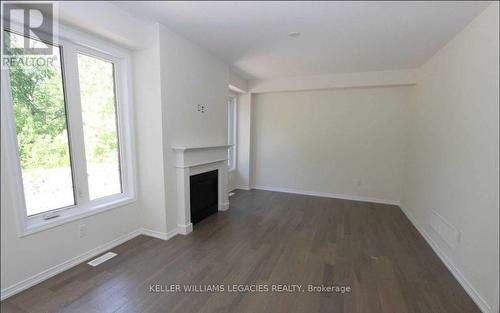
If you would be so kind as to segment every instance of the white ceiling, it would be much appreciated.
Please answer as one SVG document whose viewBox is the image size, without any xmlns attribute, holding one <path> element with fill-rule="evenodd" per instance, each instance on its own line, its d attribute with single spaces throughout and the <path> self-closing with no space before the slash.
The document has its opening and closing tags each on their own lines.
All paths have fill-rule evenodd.
<svg viewBox="0 0 500 313">
<path fill-rule="evenodd" d="M 262 79 L 293 76 L 403 69 L 419 67 L 485 8 L 490 2 L 466 2 L 456 1 L 430 2 L 411 2 L 407 1 L 387 2 L 298 2 L 275 1 L 271 2 L 223 2 L 202 1 L 186 2 L 133 1 L 129 2 L 112 2 L 140 18 L 158 21 L 209 51 L 231 65 L 236 72 L 250 79 Z M 295 30 L 302 35 L 294 39 L 287 35 Z"/>
</svg>

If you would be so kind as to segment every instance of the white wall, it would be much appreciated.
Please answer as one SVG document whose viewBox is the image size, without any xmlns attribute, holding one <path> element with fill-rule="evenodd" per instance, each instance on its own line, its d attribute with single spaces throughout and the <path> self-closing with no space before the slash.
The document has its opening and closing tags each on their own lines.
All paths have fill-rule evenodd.
<svg viewBox="0 0 500 313">
<path fill-rule="evenodd" d="M 121 9 L 110 2 L 100 1 L 58 1 L 53 4 L 58 6 L 58 14 L 59 22 L 68 26 L 98 35 L 105 38 L 110 41 L 133 50 L 138 49 L 142 49 L 150 45 L 154 42 L 154 26 L 152 22 L 142 20 Z"/>
<path fill-rule="evenodd" d="M 140 199 L 135 203 L 119 207 L 40 232 L 23 237 L 18 237 L 18 224 L 15 205 L 12 197 L 11 181 L 8 170 L 14 165 L 7 163 L 5 152 L 4 140 L 2 132 L 1 163 L 1 283 L 2 296 L 7 292 L 17 291 L 33 283 L 38 279 L 46 278 L 48 274 L 56 272 L 79 257 L 94 253 L 109 243 L 116 243 L 134 233 L 141 227 L 141 218 L 140 211 L 142 207 Z M 74 3 L 70 4 L 66 3 L 61 5 L 60 17 L 62 21 L 71 21 L 73 16 L 79 15 L 78 23 L 80 30 L 85 29 L 85 24 L 93 27 L 86 32 L 101 35 L 105 34 L 110 35 L 104 39 L 125 44 L 124 37 L 125 32 L 113 33 L 118 28 L 112 27 L 107 29 L 103 28 L 109 26 L 110 16 L 116 25 L 132 25 L 136 28 L 130 36 L 135 36 L 136 32 L 149 33 L 149 25 L 134 18 L 123 12 L 117 12 L 117 7 L 105 5 L 99 7 L 106 21 L 102 20 L 94 14 L 90 13 L 96 4 L 83 5 Z M 78 229 L 81 224 L 87 225 L 87 236 L 79 238 Z M 126 40 L 129 44 L 135 40 Z"/>
<path fill-rule="evenodd" d="M 134 100 L 136 105 L 135 112 L 137 164 L 139 185 L 138 192 L 142 201 L 141 212 L 141 224 L 145 229 L 167 234 L 167 227 L 164 166 L 163 159 L 163 141 L 165 125 L 162 120 L 162 108 L 160 66 L 160 46 L 159 27 L 157 23 L 153 28 L 151 35 L 156 38 L 150 46 L 134 53 L 133 61 L 134 69 L 133 73 L 135 92 Z"/>
<path fill-rule="evenodd" d="M 383 87 L 379 88 L 359 88 L 258 94 L 254 96 L 252 117 L 253 129 L 253 178 L 255 187 L 270 189 L 275 188 L 301 192 L 322 194 L 350 198 L 360 198 L 368 200 L 395 203 L 399 202 L 409 104 L 412 98 L 412 87 Z"/>
<path fill-rule="evenodd" d="M 5 141 L 2 132 L 1 149 L 1 284 L 2 293 L 17 289 L 23 281 L 32 278 L 36 279 L 37 274 L 41 273 L 101 246 L 118 239 L 140 228 L 140 218 L 138 214 L 140 205 L 136 203 L 119 207 L 40 232 L 23 237 L 18 237 L 18 223 L 14 201 L 12 196 L 11 181 L 9 174 L 12 165 L 7 163 Z M 78 229 L 84 223 L 87 228 L 87 236 L 80 238 Z"/>
<path fill-rule="evenodd" d="M 230 70 L 229 71 L 229 88 L 234 90 L 233 91 L 233 92 L 242 93 L 244 93 L 248 91 L 248 81 L 237 74 Z"/>
<path fill-rule="evenodd" d="M 138 183 L 138 202 L 117 208 L 21 238 L 17 237 L 17 222 L 10 189 L 10 181 L 5 169 L 12 165 L 6 163 L 3 145 L 1 157 L 2 174 L 1 179 L 1 291 L 24 288 L 35 280 L 23 281 L 28 278 L 46 278 L 47 272 L 56 273 L 61 267 L 53 268 L 62 264 L 69 264 L 77 257 L 94 253 L 95 249 L 120 240 L 130 234 L 136 235 L 143 227 L 162 238 L 177 228 L 175 171 L 171 147 L 175 145 L 215 145 L 227 143 L 227 123 L 228 67 L 210 54 L 158 24 L 141 29 L 149 38 L 148 44 L 133 53 L 134 110 L 135 116 Z M 109 34 L 102 27 L 98 30 L 93 28 L 85 31 L 101 35 L 110 35 L 104 39 L 131 42 L 124 32 Z M 127 14 L 115 14 L 109 12 L 117 24 L 141 26 L 134 20 L 127 20 Z M 99 19 L 103 16 L 81 15 L 92 28 L 107 24 Z M 77 227 L 82 224 L 87 224 L 87 236 L 79 239 Z M 71 12 L 89 10 L 88 4 L 80 2 L 78 6 L 71 6 Z M 196 104 L 208 105 L 207 111 L 203 114 L 196 111 Z M 84 29 L 85 22 L 77 24 Z M 108 31 L 118 30 L 109 27 Z M 113 6 L 113 10 L 121 10 Z"/>
<path fill-rule="evenodd" d="M 236 189 L 237 189 L 237 172 L 234 170 L 230 170 L 232 171 L 228 171 L 228 191 L 232 191 Z"/>
<path fill-rule="evenodd" d="M 1 244 L 2 248 L 1 255 L 1 286 L 3 290 L 53 267 L 117 239 L 135 231 L 140 226 L 138 213 L 139 207 L 137 203 L 121 207 L 69 223 L 35 234 L 21 238 L 17 236 L 16 219 L 14 209 L 11 205 L 12 199 L 9 195 L 8 184 L 4 175 L 5 165 L 2 159 L 2 190 L 1 209 L 2 229 Z M 84 223 L 87 227 L 87 237 L 80 238 L 78 234 L 78 227 Z"/>
<path fill-rule="evenodd" d="M 499 71 L 498 22 L 498 2 L 488 8 L 423 66 L 417 88 L 417 102 L 414 111 L 414 126 L 411 131 L 402 201 L 402 207 L 420 226 L 420 230 L 428 236 L 434 247 L 450 265 L 476 301 L 487 312 L 499 312 L 493 309 L 498 303 L 498 252 L 499 246 L 498 235 L 499 210 L 498 203 L 499 138 L 498 134 L 499 120 L 498 75 Z M 461 232 L 461 241 L 452 249 L 429 226 L 433 210 Z"/>
<path fill-rule="evenodd" d="M 494 307 L 498 300 L 498 5 L 494 4 L 423 67 L 418 87 L 361 88 L 273 93 L 241 96 L 238 111 L 238 161 L 237 184 L 241 186 L 255 185 L 357 197 L 375 200 L 398 201 L 404 175 L 402 206 L 443 253 L 463 276 L 475 297 L 485 307 Z M 63 19 L 83 29 L 141 51 L 134 52 L 134 84 L 139 197 L 138 202 L 101 213 L 22 238 L 17 236 L 17 226 L 3 145 L 1 153 L 1 284 L 2 290 L 96 248 L 117 240 L 143 227 L 162 233 L 176 230 L 175 176 L 171 145 L 225 144 L 227 140 L 227 94 L 229 75 L 227 66 L 199 47 L 159 25 L 152 27 L 111 6 L 98 16 L 92 13 L 92 5 L 80 2 L 62 7 Z M 253 83 L 254 91 L 264 91 L 334 87 L 377 85 L 412 84 L 416 81 L 412 70 L 391 73 L 340 75 L 308 79 L 302 78 Z M 452 250 L 428 228 L 430 210 L 434 210 L 462 232 L 462 242 Z M 414 125 L 411 131 L 406 170 L 403 175 L 402 166 L 409 106 L 414 114 Z M 77 227 L 82 224 L 87 224 L 88 236 L 79 239 Z M 208 105 L 207 113 L 199 114 L 195 108 L 197 104 Z"/>
<path fill-rule="evenodd" d="M 250 181 L 250 170 L 251 130 L 251 105 L 252 93 L 238 93 L 237 108 L 236 135 L 236 169 L 229 172 L 229 190 L 240 189 L 250 189 L 251 184 Z"/>
<path fill-rule="evenodd" d="M 164 167 L 166 180 L 167 218 L 167 231 L 177 228 L 177 201 L 175 167 L 175 156 L 171 146 L 202 146 L 227 144 L 227 107 L 229 76 L 228 66 L 201 48 L 164 27 L 160 25 L 161 84 L 162 96 L 162 110 L 164 129 L 163 143 L 164 155 Z M 196 107 L 199 103 L 208 107 L 205 113 L 198 112 Z"/>
<path fill-rule="evenodd" d="M 249 189 L 251 185 L 250 177 L 251 175 L 251 131 L 252 109 L 252 94 L 249 93 L 245 94 L 240 94 L 238 98 L 237 134 L 237 166 L 234 185 L 238 188 Z"/>
<path fill-rule="evenodd" d="M 8 165 L 5 161 L 5 149 L 2 142 L 1 208 L 2 230 L 1 257 L 2 266 L 1 273 L 1 287 L 3 291 L 10 287 L 15 287 L 15 285 L 55 266 L 63 263 L 98 247 L 135 231 L 139 226 L 139 207 L 138 203 L 127 205 L 84 218 L 31 235 L 24 237 L 18 237 L 17 218 L 9 184 L 9 179 L 6 174 Z M 78 227 L 83 224 L 87 225 L 87 236 L 79 238 Z"/>
</svg>

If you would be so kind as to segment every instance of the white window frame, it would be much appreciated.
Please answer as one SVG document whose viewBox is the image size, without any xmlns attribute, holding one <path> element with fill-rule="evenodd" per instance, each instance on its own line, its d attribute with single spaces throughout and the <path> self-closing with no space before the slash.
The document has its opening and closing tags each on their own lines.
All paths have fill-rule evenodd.
<svg viewBox="0 0 500 313">
<path fill-rule="evenodd" d="M 131 55 L 129 51 L 89 35 L 59 25 L 58 46 L 62 46 L 61 52 L 63 77 L 66 105 L 72 171 L 76 205 L 58 209 L 31 216 L 27 215 L 16 131 L 8 69 L 2 69 L 2 82 L 1 86 L 2 96 L 2 140 L 4 144 L 8 173 L 1 173 L 6 175 L 11 187 L 11 195 L 19 221 L 18 234 L 21 237 L 41 231 L 108 210 L 123 206 L 136 201 L 136 181 L 133 112 L 132 104 Z M 86 167 L 80 97 L 77 52 L 112 62 L 114 66 L 116 114 L 118 124 L 117 131 L 119 146 L 122 193 L 108 196 L 90 201 Z M 59 216 L 52 219 L 44 219 L 44 213 L 56 212 Z"/>
<path fill-rule="evenodd" d="M 231 121 L 228 113 L 228 144 L 232 145 L 228 151 L 228 171 L 235 171 L 237 167 L 237 124 L 238 98 L 237 94 L 230 92 L 228 96 L 228 111 L 229 113 L 229 106 L 233 104 L 233 112 L 232 116 L 233 124 L 232 123 L 233 129 L 229 128 Z M 234 138 L 231 143 L 231 137 Z"/>
</svg>

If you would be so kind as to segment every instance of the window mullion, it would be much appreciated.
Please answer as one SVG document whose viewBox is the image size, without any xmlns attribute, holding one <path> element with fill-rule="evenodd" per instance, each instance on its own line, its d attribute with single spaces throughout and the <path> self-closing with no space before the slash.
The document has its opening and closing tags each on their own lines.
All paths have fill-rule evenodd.
<svg viewBox="0 0 500 313">
<path fill-rule="evenodd" d="M 65 42 L 63 49 L 63 61 L 64 79 L 66 88 L 68 119 L 73 171 L 73 176 L 75 187 L 77 202 L 79 206 L 87 206 L 89 202 L 89 194 L 87 165 L 85 151 L 83 128 L 83 124 L 80 95 L 77 54 L 74 45 Z"/>
</svg>

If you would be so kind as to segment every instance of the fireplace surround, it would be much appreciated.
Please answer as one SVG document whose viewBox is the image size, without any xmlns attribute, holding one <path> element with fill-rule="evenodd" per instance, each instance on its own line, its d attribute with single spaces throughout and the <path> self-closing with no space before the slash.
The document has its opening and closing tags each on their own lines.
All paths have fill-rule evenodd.
<svg viewBox="0 0 500 313">
<path fill-rule="evenodd" d="M 228 192 L 228 170 L 227 165 L 228 149 L 232 145 L 217 145 L 213 146 L 204 146 L 188 147 L 178 146 L 172 147 L 176 154 L 175 165 L 176 169 L 177 191 L 177 226 L 180 234 L 187 234 L 193 231 L 193 226 L 191 218 L 190 180 L 192 176 L 199 174 L 217 170 L 217 180 L 218 188 L 217 207 L 218 211 L 224 211 L 229 209 Z"/>
</svg>

